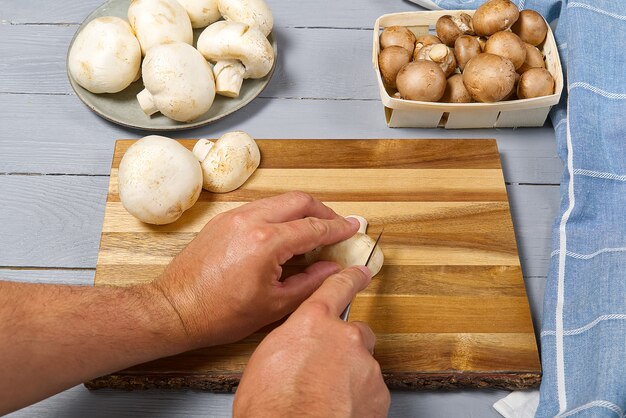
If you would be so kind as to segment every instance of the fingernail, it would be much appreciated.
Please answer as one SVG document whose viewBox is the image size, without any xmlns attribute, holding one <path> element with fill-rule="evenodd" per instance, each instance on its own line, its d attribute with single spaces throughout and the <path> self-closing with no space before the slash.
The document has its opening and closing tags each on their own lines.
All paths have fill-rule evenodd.
<svg viewBox="0 0 626 418">
<path fill-rule="evenodd" d="M 357 269 L 361 270 L 368 279 L 371 279 L 372 277 L 372 273 L 370 269 L 367 266 L 363 265 L 361 266 L 356 266 Z"/>
<path fill-rule="evenodd" d="M 359 227 L 360 227 L 360 223 L 359 223 L 358 219 L 351 217 L 346 217 L 345 219 L 354 226 Z"/>
</svg>

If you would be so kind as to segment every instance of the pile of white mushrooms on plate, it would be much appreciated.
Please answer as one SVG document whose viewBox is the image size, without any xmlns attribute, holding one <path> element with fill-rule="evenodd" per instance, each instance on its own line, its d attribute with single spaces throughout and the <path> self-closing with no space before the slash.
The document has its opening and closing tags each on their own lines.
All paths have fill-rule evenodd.
<svg viewBox="0 0 626 418">
<path fill-rule="evenodd" d="M 272 32 L 273 20 L 271 11 L 264 0 L 132 0 L 128 10 L 128 22 L 118 17 L 109 16 L 96 18 L 88 23 L 76 37 L 68 56 L 68 68 L 73 81 L 92 93 L 118 93 L 142 77 L 145 89 L 137 95 L 138 103 L 146 115 L 160 113 L 176 121 L 189 122 L 204 114 L 211 108 L 216 94 L 238 98 L 244 79 L 265 77 L 274 65 L 274 51 L 267 37 Z M 195 48 L 193 44 L 193 29 L 205 27 Z"/>
<path fill-rule="evenodd" d="M 547 69 L 543 55 L 538 47 L 545 41 L 548 27 L 543 17 L 535 11 L 527 9 L 520 12 L 516 5 L 508 0 L 489 0 L 479 7 L 473 16 L 463 13 L 456 15 L 444 15 L 435 23 L 436 35 L 430 34 L 417 37 L 408 27 L 391 26 L 384 29 L 380 36 L 380 52 L 378 61 L 383 83 L 392 96 L 402 99 L 431 102 L 461 103 L 478 102 L 496 102 L 504 100 L 526 99 L 550 95 L 554 93 L 555 80 Z"/>
</svg>

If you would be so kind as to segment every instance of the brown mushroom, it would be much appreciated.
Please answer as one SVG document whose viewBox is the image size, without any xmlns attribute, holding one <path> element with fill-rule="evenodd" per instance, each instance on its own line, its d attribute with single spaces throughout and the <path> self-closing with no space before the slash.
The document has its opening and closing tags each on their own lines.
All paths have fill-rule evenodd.
<svg viewBox="0 0 626 418">
<path fill-rule="evenodd" d="M 457 64 L 462 72 L 465 66 L 470 59 L 482 52 L 478 39 L 476 37 L 467 35 L 462 35 L 457 38 L 454 45 L 454 53 L 456 60 Z"/>
<path fill-rule="evenodd" d="M 452 49 L 441 43 L 437 44 L 434 44 L 423 47 L 418 53 L 417 60 L 426 60 L 435 62 L 441 67 L 447 77 L 451 75 L 455 71 L 457 63 Z"/>
<path fill-rule="evenodd" d="M 516 73 L 512 62 L 508 59 L 497 55 L 486 53 L 481 53 L 470 60 L 466 65 L 463 74 L 463 81 L 468 91 L 473 98 L 480 102 L 496 102 L 501 100 L 507 96 L 512 90 L 514 86 Z"/>
<path fill-rule="evenodd" d="M 391 46 L 384 49 L 379 55 L 378 62 L 384 84 L 389 88 L 396 88 L 396 77 L 399 70 L 405 65 L 411 61 L 411 53 L 402 47 L 398 46 Z"/>
<path fill-rule="evenodd" d="M 514 100 L 518 99 L 517 94 L 517 88 L 521 77 L 519 73 L 516 72 L 514 85 L 511 92 L 503 99 L 503 101 L 507 101 Z"/>
<path fill-rule="evenodd" d="M 472 98 L 465 86 L 463 82 L 462 74 L 456 74 L 448 78 L 446 87 L 443 95 L 439 102 L 454 103 L 468 103 L 472 102 Z"/>
<path fill-rule="evenodd" d="M 549 71 L 543 68 L 532 68 L 521 75 L 517 89 L 517 94 L 518 98 L 523 99 L 545 96 L 553 94 L 555 82 Z"/>
<path fill-rule="evenodd" d="M 475 34 L 481 36 L 490 36 L 497 32 L 509 29 L 517 20 L 519 16 L 519 10 L 517 6 L 509 0 L 489 0 L 480 6 L 476 11 L 472 20 Z"/>
<path fill-rule="evenodd" d="M 543 17 L 538 12 L 528 9 L 520 12 L 518 20 L 512 25 L 511 30 L 515 33 L 525 42 L 535 46 L 541 44 L 544 40 L 548 31 L 548 27 Z"/>
<path fill-rule="evenodd" d="M 469 34 L 473 34 L 472 19 L 468 14 L 461 12 L 459 16 L 445 15 L 439 18 L 436 23 L 436 29 L 437 35 L 442 42 L 448 46 L 453 46 L 457 38 L 462 35 Z"/>
<path fill-rule="evenodd" d="M 520 68 L 524 62 L 526 57 L 526 50 L 523 41 L 515 34 L 509 31 L 503 31 L 493 34 L 487 41 L 484 52 L 501 56 L 510 60 L 514 65 L 516 69 Z"/>
<path fill-rule="evenodd" d="M 531 68 L 545 68 L 545 63 L 543 55 L 540 50 L 536 47 L 528 43 L 524 43 L 526 51 L 526 58 L 522 66 L 517 69 L 517 73 L 521 74 Z"/>
<path fill-rule="evenodd" d="M 405 65 L 399 72 L 396 79 L 397 86 L 402 98 L 409 100 L 415 100 L 431 102 L 436 102 L 441 98 L 445 90 L 446 84 L 446 77 L 439 65 L 431 61 L 419 60 Z"/>
<path fill-rule="evenodd" d="M 425 46 L 431 45 L 433 44 L 442 43 L 440 39 L 436 36 L 428 34 L 427 35 L 423 35 L 416 38 L 415 49 L 414 48 L 413 59 L 417 61 L 417 55 L 419 52 L 419 50 Z"/>
<path fill-rule="evenodd" d="M 382 49 L 392 46 L 401 46 L 412 54 L 414 50 L 416 39 L 415 35 L 408 28 L 401 26 L 391 26 L 386 28 L 385 28 L 380 36 L 380 45 Z"/>
<path fill-rule="evenodd" d="M 480 46 L 482 52 L 483 51 L 484 53 L 484 50 L 486 43 L 488 39 L 489 38 L 479 36 L 475 36 L 475 37 L 478 42 Z"/>
</svg>

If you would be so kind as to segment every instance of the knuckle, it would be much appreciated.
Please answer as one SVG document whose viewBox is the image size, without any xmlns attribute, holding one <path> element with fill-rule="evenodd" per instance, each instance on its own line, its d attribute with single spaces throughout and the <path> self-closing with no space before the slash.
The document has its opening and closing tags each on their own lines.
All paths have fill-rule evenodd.
<svg viewBox="0 0 626 418">
<path fill-rule="evenodd" d="M 314 202 L 314 198 L 310 195 L 304 192 L 300 191 L 293 191 L 289 193 L 291 199 L 292 199 L 296 202 L 304 206 L 308 206 Z"/>
<path fill-rule="evenodd" d="M 345 335 L 347 339 L 351 344 L 359 346 L 363 345 L 364 341 L 363 336 L 360 330 L 357 325 L 351 324 L 346 324 L 348 325 L 345 329 Z"/>
<path fill-rule="evenodd" d="M 354 288 L 354 279 L 352 274 L 351 274 L 349 268 L 335 274 L 326 280 L 328 281 L 330 280 L 336 286 L 350 289 Z"/>
<path fill-rule="evenodd" d="M 306 307 L 305 311 L 308 317 L 314 318 L 323 317 L 329 316 L 331 314 L 331 310 L 329 306 L 325 302 L 314 300 L 310 300 L 306 302 Z"/>
<path fill-rule="evenodd" d="M 329 234 L 330 230 L 328 224 L 316 218 L 308 217 L 307 220 L 311 229 L 312 229 L 315 235 L 320 236 L 325 236 Z"/>
<path fill-rule="evenodd" d="M 229 223 L 234 227 L 238 227 L 246 223 L 246 217 L 244 214 L 235 212 L 237 213 L 230 213 L 229 216 Z"/>
<path fill-rule="evenodd" d="M 266 227 L 257 227 L 251 232 L 250 237 L 252 241 L 256 244 L 264 245 L 268 243 L 274 235 L 270 228 Z"/>
</svg>

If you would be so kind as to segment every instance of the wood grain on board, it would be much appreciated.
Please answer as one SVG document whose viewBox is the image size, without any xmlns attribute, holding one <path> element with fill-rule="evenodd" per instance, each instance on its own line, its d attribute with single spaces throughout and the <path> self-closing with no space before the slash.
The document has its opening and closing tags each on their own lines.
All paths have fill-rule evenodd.
<svg viewBox="0 0 626 418">
<path fill-rule="evenodd" d="M 129 285 L 154 279 L 212 216 L 248 201 L 295 189 L 308 191 L 342 214 L 358 213 L 369 220 L 368 234 L 375 235 L 385 226 L 380 244 L 385 254 L 385 265 L 368 289 L 359 295 L 353 305 L 349 319 L 367 321 L 377 335 L 376 357 L 390 387 L 409 389 L 467 387 L 525 388 L 539 385 L 541 370 L 497 148 L 495 140 L 258 140 L 262 155 L 262 165 L 241 189 L 221 196 L 203 192 L 199 202 L 174 224 L 158 227 L 143 224 L 124 211 L 117 194 L 117 169 L 121 158 L 133 141 L 125 140 L 116 143 L 95 280 L 96 285 Z M 195 351 L 137 366 L 87 383 L 90 388 L 112 387 L 131 389 L 154 387 L 189 388 L 217 391 L 233 391 L 252 351 L 271 326 L 237 343 Z M 285 276 L 300 270 L 304 264 L 301 256 L 286 263 Z M 184 140 L 183 144 L 190 149 L 196 141 Z"/>
</svg>

